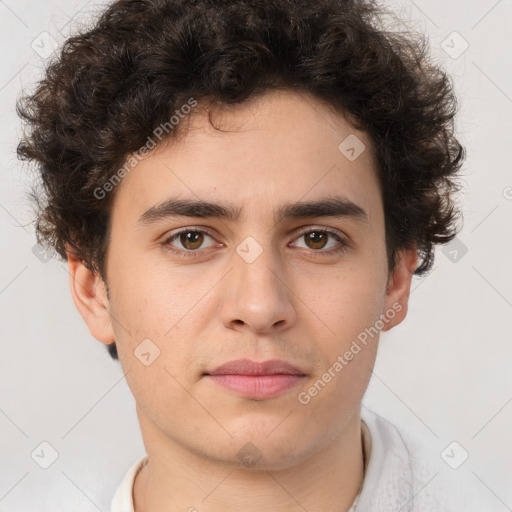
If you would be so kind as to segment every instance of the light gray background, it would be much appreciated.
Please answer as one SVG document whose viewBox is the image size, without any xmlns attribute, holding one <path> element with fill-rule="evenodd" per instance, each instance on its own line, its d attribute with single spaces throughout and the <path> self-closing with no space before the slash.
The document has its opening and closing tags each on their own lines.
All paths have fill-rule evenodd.
<svg viewBox="0 0 512 512">
<path fill-rule="evenodd" d="M 464 473 L 469 485 L 480 487 L 488 496 L 489 510 L 510 510 L 512 506 L 512 378 L 512 273 L 510 266 L 512 247 L 512 165 L 512 0 L 449 1 L 405 0 L 388 2 L 416 30 L 427 32 L 435 59 L 452 75 L 461 106 L 456 129 L 468 152 L 461 202 L 466 220 L 455 246 L 438 250 L 434 270 L 428 277 L 414 280 L 407 320 L 390 332 L 382 334 L 377 364 L 364 403 L 402 428 L 413 430 L 436 445 L 439 454 L 455 439 L 470 455 L 458 471 Z M 0 149 L 1 166 L 0 209 L 1 249 L 0 281 L 1 341 L 0 374 L 0 511 L 21 512 L 49 510 L 53 512 L 108 510 L 114 489 L 131 463 L 144 452 L 134 409 L 134 402 L 118 365 L 110 360 L 103 345 L 93 339 L 71 301 L 66 264 L 55 259 L 44 263 L 32 252 L 35 242 L 27 198 L 29 175 L 16 159 L 15 149 L 21 128 L 13 105 L 22 88 L 31 87 L 47 62 L 48 34 L 60 43 L 72 30 L 88 20 L 103 2 L 78 0 L 26 1 L 1 0 Z M 59 458 L 46 470 L 34 462 L 44 440 L 58 452 Z M 458 58 L 452 58 L 463 43 L 455 31 L 470 45 Z"/>
</svg>

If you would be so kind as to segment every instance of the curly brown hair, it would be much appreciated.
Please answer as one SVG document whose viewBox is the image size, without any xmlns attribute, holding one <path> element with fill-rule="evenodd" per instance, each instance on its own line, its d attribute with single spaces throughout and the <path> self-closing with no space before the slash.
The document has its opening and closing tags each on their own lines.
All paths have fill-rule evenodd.
<svg viewBox="0 0 512 512">
<path fill-rule="evenodd" d="M 94 191 L 104 186 L 130 155 L 146 144 L 149 135 L 191 97 L 209 104 L 237 104 L 276 88 L 308 92 L 348 116 L 356 128 L 366 131 L 374 142 L 384 209 L 389 273 L 394 270 L 399 248 L 417 249 L 421 261 L 414 274 L 423 275 L 432 268 L 435 244 L 446 243 L 455 237 L 460 213 L 455 207 L 454 197 L 459 188 L 456 179 L 466 152 L 453 133 L 457 102 L 450 77 L 430 59 L 425 35 L 385 30 L 382 16 L 393 15 L 371 0 L 119 0 L 112 3 L 100 16 L 94 26 L 68 39 L 57 57 L 50 64 L 34 92 L 19 99 L 17 109 L 27 128 L 18 148 L 18 157 L 36 162 L 40 185 L 32 194 L 37 203 L 36 234 L 39 243 L 53 249 L 65 260 L 68 247 L 92 270 L 97 271 L 106 282 L 105 267 L 109 235 L 109 218 L 114 192 L 101 199 Z M 166 137 L 176 137 L 179 130 L 170 130 Z M 115 358 L 115 343 L 110 353 Z"/>
</svg>

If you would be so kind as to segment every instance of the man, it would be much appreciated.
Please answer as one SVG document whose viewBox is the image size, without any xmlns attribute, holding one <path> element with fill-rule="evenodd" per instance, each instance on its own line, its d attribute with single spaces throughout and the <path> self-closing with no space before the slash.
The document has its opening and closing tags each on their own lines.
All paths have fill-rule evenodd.
<svg viewBox="0 0 512 512">
<path fill-rule="evenodd" d="M 20 104 L 20 112 L 31 129 L 19 146 L 20 157 L 38 162 L 44 188 L 37 226 L 39 239 L 68 260 L 73 301 L 93 335 L 118 358 L 136 402 L 138 418 L 147 454 L 128 470 L 113 499 L 111 512 L 269 510 L 347 511 L 448 510 L 448 496 L 431 484 L 427 458 L 390 423 L 360 406 L 374 366 L 380 334 L 405 320 L 412 276 L 424 274 L 432 267 L 434 244 L 449 242 L 456 234 L 453 196 L 464 151 L 452 132 L 456 101 L 445 73 L 431 65 L 419 42 L 386 33 L 378 26 L 379 10 L 371 3 L 332 0 L 304 1 L 121 0 L 111 4 L 92 29 L 70 39 L 35 93 Z"/>
</svg>

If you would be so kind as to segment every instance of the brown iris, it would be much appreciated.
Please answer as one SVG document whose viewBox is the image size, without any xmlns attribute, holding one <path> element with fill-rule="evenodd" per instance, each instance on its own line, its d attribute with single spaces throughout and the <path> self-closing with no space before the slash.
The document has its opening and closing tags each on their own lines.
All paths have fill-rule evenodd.
<svg viewBox="0 0 512 512">
<path fill-rule="evenodd" d="M 320 249 L 325 247 L 328 237 L 328 233 L 323 232 L 319 231 L 313 231 L 304 235 L 306 243 L 310 248 L 315 249 Z"/>
<path fill-rule="evenodd" d="M 188 231 L 180 234 L 180 241 L 186 249 L 193 250 L 199 248 L 202 244 L 204 240 L 204 234 L 200 232 L 196 231 Z"/>
</svg>

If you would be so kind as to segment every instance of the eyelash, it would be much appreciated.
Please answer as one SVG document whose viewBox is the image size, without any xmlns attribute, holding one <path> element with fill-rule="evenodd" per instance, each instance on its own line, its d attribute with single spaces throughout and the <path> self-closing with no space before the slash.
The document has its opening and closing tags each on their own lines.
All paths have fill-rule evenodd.
<svg viewBox="0 0 512 512">
<path fill-rule="evenodd" d="M 298 233 L 296 238 L 300 238 L 302 236 L 311 232 L 324 233 L 331 235 L 339 242 L 340 246 L 336 248 L 327 250 L 310 250 L 312 258 L 321 257 L 327 255 L 337 255 L 345 252 L 349 245 L 346 241 L 342 239 L 336 231 L 326 228 L 307 228 Z M 190 232 L 206 234 L 212 238 L 214 238 L 212 234 L 207 230 L 194 228 L 183 228 L 166 239 L 163 243 L 164 248 L 174 254 L 186 257 L 199 257 L 200 249 L 194 250 L 187 250 L 175 249 L 169 243 L 177 238 L 182 234 Z"/>
</svg>

